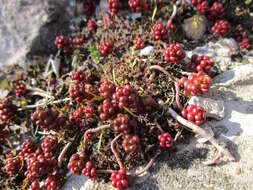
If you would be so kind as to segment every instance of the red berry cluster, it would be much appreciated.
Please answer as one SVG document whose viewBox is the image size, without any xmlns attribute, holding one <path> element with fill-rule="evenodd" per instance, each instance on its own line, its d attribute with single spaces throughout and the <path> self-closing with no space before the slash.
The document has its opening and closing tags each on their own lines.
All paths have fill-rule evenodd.
<svg viewBox="0 0 253 190">
<path fill-rule="evenodd" d="M 194 96 L 205 93 L 209 90 L 211 83 L 212 79 L 209 76 L 205 75 L 204 74 L 204 73 L 200 71 L 201 72 L 196 73 L 192 73 L 187 77 L 189 78 L 184 77 L 180 79 L 180 84 L 183 88 L 184 86 L 184 95 L 187 96 L 191 95 Z"/>
<path fill-rule="evenodd" d="M 205 55 L 200 56 L 196 55 L 192 55 L 190 65 L 191 69 L 196 72 L 203 71 L 203 72 L 208 73 L 211 69 L 214 64 L 214 63 L 210 58 L 209 56 Z"/>
<path fill-rule="evenodd" d="M 45 185 L 47 189 L 48 190 L 59 190 L 61 186 L 62 183 L 60 175 L 56 173 L 57 174 L 53 174 L 47 177 L 47 179 L 45 181 Z"/>
<path fill-rule="evenodd" d="M 102 121 L 104 121 L 110 118 L 113 118 L 117 113 L 118 109 L 117 104 L 109 99 L 105 99 L 102 104 L 98 107 L 98 111 L 100 115 L 99 116 Z"/>
<path fill-rule="evenodd" d="M 84 36 L 82 35 L 78 35 L 74 37 L 73 42 L 76 47 L 82 46 L 84 43 Z"/>
<path fill-rule="evenodd" d="M 76 71 L 72 73 L 72 80 L 74 80 L 76 84 L 83 83 L 87 82 L 86 81 L 86 76 L 85 72 L 81 71 Z"/>
<path fill-rule="evenodd" d="M 210 9 L 209 11 L 208 18 L 211 19 L 215 19 L 220 18 L 222 17 L 224 13 L 223 4 L 220 2 L 214 2 L 214 3 Z"/>
<path fill-rule="evenodd" d="M 136 135 L 132 136 L 130 135 L 126 135 L 124 138 L 123 143 L 123 147 L 126 152 L 127 153 L 131 153 L 136 152 L 139 148 L 140 140 L 138 136 Z"/>
<path fill-rule="evenodd" d="M 155 39 L 156 40 L 166 41 L 168 36 L 168 31 L 167 27 L 160 22 L 158 22 L 153 26 L 152 31 L 152 35 Z"/>
<path fill-rule="evenodd" d="M 203 108 L 203 107 L 193 105 L 189 105 L 184 109 L 182 111 L 182 116 L 187 119 L 187 120 L 192 122 L 196 124 L 197 125 L 201 125 L 206 119 L 206 113 Z"/>
<path fill-rule="evenodd" d="M 53 137 L 47 136 L 43 141 L 41 145 L 41 147 L 46 158 L 49 158 L 54 156 L 58 147 L 58 140 L 56 136 Z"/>
<path fill-rule="evenodd" d="M 83 152 L 78 152 L 74 154 L 73 154 L 70 159 L 68 163 L 68 168 L 73 174 L 80 175 L 82 171 L 82 170 L 85 166 L 86 160 L 87 162 L 87 157 L 85 153 Z"/>
<path fill-rule="evenodd" d="M 121 4 L 120 0 L 109 0 L 108 2 L 108 6 L 109 12 L 111 16 L 115 16 L 122 8 L 122 4 Z"/>
<path fill-rule="evenodd" d="M 104 56 L 107 56 L 112 53 L 113 49 L 113 47 L 112 43 L 108 42 L 106 42 L 104 43 L 99 45 L 99 49 L 100 53 Z"/>
<path fill-rule="evenodd" d="M 93 165 L 91 161 L 88 161 L 85 166 L 85 168 L 83 168 L 82 173 L 83 175 L 90 179 L 96 180 L 98 176 L 97 177 L 97 172 L 95 167 Z"/>
<path fill-rule="evenodd" d="M 213 25 L 212 30 L 215 34 L 223 37 L 226 36 L 230 28 L 230 25 L 228 21 L 224 20 L 218 20 L 217 22 L 216 20 L 214 27 Z"/>
<path fill-rule="evenodd" d="M 108 81 L 104 81 L 100 86 L 99 90 L 100 94 L 101 95 L 106 98 L 111 98 L 113 94 L 114 92 L 115 94 L 115 85 Z"/>
<path fill-rule="evenodd" d="M 25 96 L 25 95 L 27 91 L 25 84 L 22 82 L 18 82 L 15 88 L 15 92 L 16 96 L 21 97 L 21 96 Z"/>
<path fill-rule="evenodd" d="M 84 114 L 84 110 L 81 106 L 80 108 L 77 108 L 70 116 L 70 122 L 73 123 L 77 123 L 81 122 L 82 119 Z"/>
<path fill-rule="evenodd" d="M 125 107 L 130 108 L 137 108 L 138 100 L 138 94 L 136 90 L 129 85 L 125 85 L 123 86 L 118 86 L 116 89 L 115 93 L 113 95 L 113 99 L 116 103 L 117 102 L 119 108 L 122 109 Z"/>
<path fill-rule="evenodd" d="M 140 12 L 144 9 L 144 5 L 143 0 L 129 0 L 128 3 L 132 11 L 136 12 Z"/>
<path fill-rule="evenodd" d="M 207 12 L 209 7 L 208 6 L 208 1 L 206 0 L 192 0 L 192 4 L 196 7 L 199 13 L 203 15 Z"/>
<path fill-rule="evenodd" d="M 94 107 L 91 105 L 88 106 L 84 108 L 86 109 L 84 111 L 86 119 L 92 118 L 94 115 Z"/>
<path fill-rule="evenodd" d="M 47 131 L 52 130 L 57 131 L 64 127 L 65 127 L 65 123 L 66 121 L 65 117 L 61 116 L 60 116 L 58 111 L 52 108 L 46 108 L 44 111 L 42 108 L 38 108 L 32 115 L 32 120 L 44 130 Z"/>
<path fill-rule="evenodd" d="M 15 158 L 10 158 L 6 160 L 5 167 L 6 174 L 7 173 L 10 175 L 15 175 L 21 170 L 22 166 L 22 161 L 20 157 L 13 157 Z"/>
<path fill-rule="evenodd" d="M 25 173 L 26 178 L 30 181 L 32 181 L 52 172 L 57 163 L 56 159 L 51 157 L 52 158 L 46 158 L 43 153 L 40 149 L 37 149 L 35 153 L 30 154 L 26 161 L 27 163 L 27 169 Z"/>
<path fill-rule="evenodd" d="M 168 48 L 167 46 L 164 53 L 165 59 L 167 62 L 179 64 L 184 59 L 185 55 L 185 53 L 181 45 L 177 43 L 175 44 L 170 44 Z"/>
<path fill-rule="evenodd" d="M 88 22 L 88 24 L 87 25 L 89 30 L 91 31 L 95 31 L 96 27 L 97 27 L 96 23 L 93 19 L 89 19 Z"/>
<path fill-rule="evenodd" d="M 133 124 L 130 119 L 130 116 L 127 114 L 121 114 L 121 113 L 116 116 L 118 117 L 114 119 L 114 130 L 116 133 L 120 133 L 122 132 L 126 134 L 130 132 L 131 129 Z"/>
<path fill-rule="evenodd" d="M 145 43 L 142 38 L 138 38 L 134 40 L 134 49 L 137 50 L 144 48 L 145 44 Z"/>
<path fill-rule="evenodd" d="M 160 143 L 160 147 L 163 148 L 171 148 L 173 145 L 173 139 L 169 133 L 167 132 L 164 133 L 158 136 L 159 141 Z"/>
<path fill-rule="evenodd" d="M 21 146 L 21 148 L 22 148 L 20 153 L 19 154 L 23 159 L 27 159 L 27 158 L 30 154 L 35 152 L 36 151 L 36 147 L 28 138 L 26 141 L 25 140 Z"/>
<path fill-rule="evenodd" d="M 6 98 L 0 100 L 0 120 L 2 124 L 9 124 L 13 118 L 15 113 L 17 110 L 17 106 L 14 105 L 10 99 Z"/>
<path fill-rule="evenodd" d="M 122 169 L 118 171 L 114 171 L 111 175 L 112 186 L 118 190 L 126 190 L 128 186 L 130 179 L 128 175 L 127 177 L 126 171 L 123 169 Z"/>
<path fill-rule="evenodd" d="M 66 53 L 70 51 L 72 47 L 72 44 L 70 38 L 66 37 L 67 36 L 59 35 L 61 36 L 57 36 L 55 40 L 55 45 L 56 45 L 58 49 L 60 49 L 64 51 L 64 53 Z"/>
<path fill-rule="evenodd" d="M 237 42 L 238 42 L 241 49 L 247 49 L 249 50 L 251 48 L 249 39 L 249 35 L 247 31 L 241 26 L 243 25 L 238 25 L 235 30 L 234 35 Z"/>
<path fill-rule="evenodd" d="M 250 43 L 249 38 L 244 38 L 239 44 L 239 45 L 241 49 L 245 49 L 250 50 L 251 48 L 251 47 Z"/>
<path fill-rule="evenodd" d="M 80 103 L 84 101 L 88 96 L 87 92 L 86 91 L 85 84 L 83 83 L 75 83 L 75 84 L 71 86 L 70 91 L 70 98 L 78 103 Z"/>
</svg>

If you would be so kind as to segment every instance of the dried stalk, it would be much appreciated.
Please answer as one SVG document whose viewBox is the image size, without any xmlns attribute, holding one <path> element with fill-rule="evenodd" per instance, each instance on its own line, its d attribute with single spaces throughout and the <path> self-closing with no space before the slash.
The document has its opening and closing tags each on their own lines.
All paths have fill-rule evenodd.
<svg viewBox="0 0 253 190">
<path fill-rule="evenodd" d="M 178 80 L 175 84 L 176 92 L 176 102 L 179 109 L 182 109 L 182 106 L 180 100 L 180 83 Z"/>
<path fill-rule="evenodd" d="M 221 155 L 225 155 L 228 157 L 229 161 L 236 161 L 234 157 L 230 152 L 224 143 L 219 142 L 219 140 L 215 139 L 215 138 L 200 127 L 186 120 L 177 114 L 173 109 L 169 108 L 168 109 L 168 113 L 175 119 L 180 123 L 189 128 L 192 129 L 193 132 L 207 139 L 208 139 L 209 142 L 215 146 L 218 151 L 218 153 L 214 159 L 204 163 L 207 165 L 212 165 L 217 164 L 220 159 L 223 156 Z M 221 145 L 222 144 L 224 145 Z"/>
</svg>

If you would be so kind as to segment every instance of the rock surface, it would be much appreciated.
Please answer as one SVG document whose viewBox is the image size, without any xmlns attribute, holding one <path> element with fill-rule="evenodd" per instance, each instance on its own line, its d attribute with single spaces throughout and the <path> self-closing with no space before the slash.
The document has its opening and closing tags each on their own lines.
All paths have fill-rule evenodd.
<svg viewBox="0 0 253 190">
<path fill-rule="evenodd" d="M 2 0 L 0 3 L 0 66 L 4 64 L 4 65 L 17 63 L 22 64 L 26 61 L 26 58 L 32 58 L 35 56 L 46 56 L 57 51 L 54 45 L 55 35 L 64 34 L 70 32 L 69 26 L 71 18 L 74 17 L 68 9 L 71 8 L 71 4 L 74 0 L 69 1 L 65 0 L 42 0 L 44 1 L 38 0 Z"/>
</svg>

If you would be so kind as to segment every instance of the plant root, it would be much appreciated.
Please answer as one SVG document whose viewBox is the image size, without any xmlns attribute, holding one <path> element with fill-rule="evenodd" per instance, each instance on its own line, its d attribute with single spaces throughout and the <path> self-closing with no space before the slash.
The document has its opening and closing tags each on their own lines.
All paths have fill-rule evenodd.
<svg viewBox="0 0 253 190">
<path fill-rule="evenodd" d="M 177 114 L 173 109 L 169 108 L 168 109 L 168 113 L 175 119 L 180 123 L 185 126 L 191 129 L 194 133 L 198 134 L 203 137 L 207 139 L 211 144 L 215 146 L 218 151 L 218 153 L 214 159 L 210 161 L 203 163 L 206 165 L 214 165 L 219 163 L 220 159 L 223 155 L 226 155 L 228 158 L 228 160 L 233 162 L 237 160 L 235 158 L 228 149 L 226 145 L 218 140 L 219 139 L 216 139 L 202 128 L 186 120 L 182 117 Z M 222 144 L 224 145 L 221 145 Z"/>
</svg>

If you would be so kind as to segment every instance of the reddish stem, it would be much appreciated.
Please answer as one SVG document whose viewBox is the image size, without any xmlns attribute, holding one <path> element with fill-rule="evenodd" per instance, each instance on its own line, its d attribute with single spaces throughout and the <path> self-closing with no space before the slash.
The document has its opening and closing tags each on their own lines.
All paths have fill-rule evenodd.
<svg viewBox="0 0 253 190">
<path fill-rule="evenodd" d="M 106 129 L 110 128 L 110 125 L 104 125 L 100 126 L 96 128 L 89 129 L 85 132 L 84 137 L 84 146 L 85 146 L 87 142 L 87 138 L 88 134 L 95 133 L 103 130 Z"/>
<path fill-rule="evenodd" d="M 110 174 L 114 172 L 114 170 L 106 169 L 108 170 L 104 170 L 100 169 L 102 170 L 98 170 L 95 172 L 102 174 Z"/>
<path fill-rule="evenodd" d="M 207 139 L 208 139 L 208 141 L 216 147 L 218 151 L 218 153 L 214 159 L 208 162 L 205 162 L 206 165 L 212 165 L 217 164 L 220 159 L 223 156 L 221 155 L 225 155 L 228 157 L 229 161 L 235 161 L 235 159 L 233 155 L 230 152 L 224 143 L 222 143 L 217 139 L 216 139 L 202 128 L 186 120 L 175 112 L 173 109 L 169 108 L 168 109 L 168 113 L 175 119 L 180 123 L 189 128 L 192 129 L 193 132 Z M 224 145 L 221 145 L 222 144 Z"/>
<path fill-rule="evenodd" d="M 176 88 L 176 102 L 179 109 L 182 109 L 182 106 L 180 100 L 180 83 L 178 80 L 175 84 Z"/>
<path fill-rule="evenodd" d="M 111 149 L 113 153 L 116 158 L 118 165 L 119 163 L 120 169 L 124 169 L 125 167 L 121 160 L 118 152 L 115 148 L 115 146 L 114 146 L 116 142 L 122 135 L 123 134 L 120 134 L 118 135 L 112 140 L 111 145 Z"/>
</svg>

